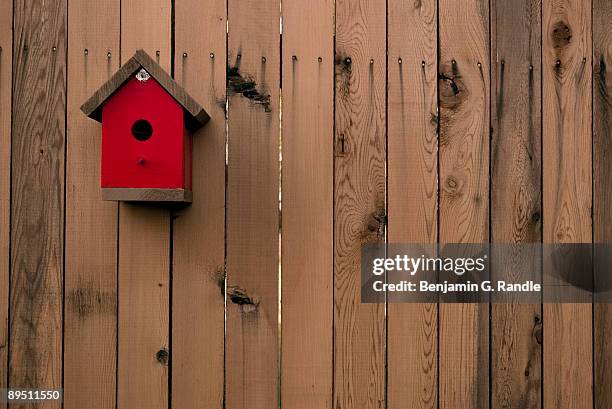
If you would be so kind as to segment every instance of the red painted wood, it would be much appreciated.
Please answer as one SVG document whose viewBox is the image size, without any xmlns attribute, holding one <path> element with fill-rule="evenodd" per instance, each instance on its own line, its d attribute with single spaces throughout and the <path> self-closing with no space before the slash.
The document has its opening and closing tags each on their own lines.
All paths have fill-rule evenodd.
<svg viewBox="0 0 612 409">
<path fill-rule="evenodd" d="M 106 188 L 118 187 L 131 188 L 183 188 L 190 189 L 191 183 L 189 176 L 191 171 L 184 166 L 190 166 L 189 140 L 191 136 L 185 128 L 183 108 L 163 88 L 159 83 L 152 78 L 144 82 L 138 80 L 134 77 L 129 80 L 105 103 L 102 113 L 103 134 L 102 139 L 102 158 L 101 187 Z M 153 130 L 152 136 L 146 141 L 138 141 L 132 133 L 132 127 L 135 122 L 144 119 L 150 123 Z"/>
</svg>

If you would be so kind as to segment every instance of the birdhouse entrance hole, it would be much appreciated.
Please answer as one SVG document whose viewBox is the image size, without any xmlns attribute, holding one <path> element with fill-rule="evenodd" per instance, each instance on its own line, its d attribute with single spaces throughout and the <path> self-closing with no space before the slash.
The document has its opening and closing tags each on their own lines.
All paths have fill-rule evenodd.
<svg viewBox="0 0 612 409">
<path fill-rule="evenodd" d="M 150 123 L 147 120 L 141 119 L 135 122 L 132 127 L 131 131 L 133 136 L 139 141 L 146 141 L 151 137 L 153 133 L 153 129 Z"/>
</svg>

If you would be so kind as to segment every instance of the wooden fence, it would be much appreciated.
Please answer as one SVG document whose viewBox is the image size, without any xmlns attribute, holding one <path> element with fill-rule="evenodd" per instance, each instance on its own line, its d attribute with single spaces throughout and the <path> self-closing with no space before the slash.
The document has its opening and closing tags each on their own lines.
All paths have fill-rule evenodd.
<svg viewBox="0 0 612 409">
<path fill-rule="evenodd" d="M 612 233 L 612 3 L 608 0 L 107 0 L 0 0 L 0 387 L 63 388 L 65 409 L 104 408 L 230 408 L 353 409 L 612 408 L 612 307 L 604 305 L 360 304 L 360 247 L 365 242 L 611 242 Z M 144 48 L 205 106 L 213 119 L 194 139 L 194 204 L 176 210 L 102 201 L 99 188 L 100 126 L 77 109 L 138 48 Z"/>
</svg>

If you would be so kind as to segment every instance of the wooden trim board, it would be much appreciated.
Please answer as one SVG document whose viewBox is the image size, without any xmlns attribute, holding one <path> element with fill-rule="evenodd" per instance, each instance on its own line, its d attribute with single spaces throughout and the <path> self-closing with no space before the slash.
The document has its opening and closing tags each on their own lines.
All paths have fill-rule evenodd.
<svg viewBox="0 0 612 409">
<path fill-rule="evenodd" d="M 117 201 L 137 201 L 160 202 L 175 202 L 192 203 L 192 194 L 191 190 L 179 189 L 139 188 L 102 188 L 102 196 L 104 200 Z"/>
</svg>

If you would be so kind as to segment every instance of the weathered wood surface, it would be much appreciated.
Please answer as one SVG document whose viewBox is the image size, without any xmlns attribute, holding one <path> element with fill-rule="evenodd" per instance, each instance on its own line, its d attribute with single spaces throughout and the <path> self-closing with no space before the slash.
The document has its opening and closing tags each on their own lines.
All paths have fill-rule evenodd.
<svg viewBox="0 0 612 409">
<path fill-rule="evenodd" d="M 555 0 L 543 2 L 542 74 L 543 88 L 543 206 L 544 234 L 543 239 L 545 243 L 589 243 L 592 239 L 591 211 L 592 207 L 592 109 L 592 75 L 591 0 Z M 582 408 L 593 407 L 593 377 L 592 308 L 590 304 L 545 304 L 543 311 L 544 340 L 543 403 L 544 408 Z"/>
<path fill-rule="evenodd" d="M 170 306 L 170 214 L 168 209 L 149 206 L 121 203 L 119 208 L 118 311 L 118 353 L 117 408 L 141 407 L 151 409 L 166 409 L 169 405 L 169 395 L 170 338 L 169 334 Z M 171 72 L 171 3 L 165 0 L 121 2 L 121 55 L 126 59 L 141 48 L 154 57 L 164 70 Z"/>
<path fill-rule="evenodd" d="M 388 188 L 388 239 L 390 243 L 436 243 L 438 230 L 437 220 L 438 164 L 437 118 L 438 114 L 437 89 L 438 62 L 437 57 L 437 2 L 432 0 L 422 1 L 417 8 L 413 2 L 393 0 L 388 2 Z M 388 365 L 387 386 L 388 408 L 437 408 L 438 384 L 438 306 L 434 304 L 399 304 L 389 303 L 388 308 L 388 325 L 387 348 Z"/>
<path fill-rule="evenodd" d="M 593 46 L 594 50 L 593 71 L 593 147 L 594 151 L 593 176 L 594 198 L 593 207 L 593 237 L 595 243 L 612 243 L 612 173 L 612 11 L 612 3 L 605 0 L 593 0 Z M 612 367 L 612 306 L 605 304 L 595 304 L 594 323 L 595 353 L 594 357 L 595 373 L 594 383 L 595 407 L 600 408 L 612 407 Z M 602 281 L 609 283 L 609 272 L 605 269 L 596 273 L 602 275 Z"/>
<path fill-rule="evenodd" d="M 65 408 L 75 408 L 339 408 L 575 408 L 612 406 L 611 312 L 606 305 L 510 305 L 360 304 L 360 252 L 362 243 L 407 242 L 610 242 L 611 186 L 609 96 L 612 10 L 607 0 L 389 0 L 318 0 L 314 3 L 243 0 L 128 1 L 106 0 L 96 3 L 56 0 L 0 1 L 0 387 L 65 387 Z M 211 121 L 194 136 L 193 203 L 182 207 L 104 202 L 99 187 L 99 125 L 78 111 L 79 105 L 139 49 L 143 49 L 211 115 Z M 512 264 L 533 260 L 519 257 Z"/>
<path fill-rule="evenodd" d="M 94 408 L 111 409 L 116 408 L 117 284 L 117 222 L 118 204 L 102 201 L 100 192 L 101 126 L 83 115 L 79 108 L 83 101 L 119 67 L 118 58 L 108 59 L 108 51 L 118 53 L 120 40 L 120 2 L 116 0 L 106 0 L 97 2 L 70 2 L 68 6 L 69 29 L 68 42 L 68 84 L 75 84 L 68 87 L 66 181 L 65 317 L 64 326 L 64 409 Z"/>
<path fill-rule="evenodd" d="M 170 188 L 166 189 L 162 188 L 101 188 L 102 200 L 113 201 L 138 202 L 183 203 L 191 203 L 193 195 L 192 191 L 184 189 L 176 189 Z"/>
<path fill-rule="evenodd" d="M 207 1 L 205 7 L 197 0 L 175 2 L 175 80 L 202 104 L 211 117 L 207 125 L 193 136 L 193 204 L 174 213 L 172 284 L 172 407 L 188 409 L 202 408 L 223 409 L 224 389 L 224 346 L 225 192 L 225 154 L 226 132 L 225 111 L 226 61 L 226 0 Z"/>
<path fill-rule="evenodd" d="M 440 107 L 439 154 L 440 213 L 439 238 L 440 243 L 486 243 L 489 239 L 489 178 L 490 89 L 489 38 L 489 2 L 484 0 L 467 0 L 459 8 L 454 0 L 440 0 L 439 5 L 439 103 Z M 440 408 L 460 408 L 486 409 L 489 404 L 489 360 L 488 351 L 489 329 L 488 304 L 441 304 L 439 322 L 439 394 Z"/>
<path fill-rule="evenodd" d="M 16 388 L 62 388 L 62 325 L 64 229 L 64 158 L 65 153 L 67 5 L 65 0 L 18 2 L 14 4 L 13 82 L 11 180 L 11 241 L 9 386 Z M 31 404 L 16 404 L 16 408 L 41 408 L 41 403 Z M 44 408 L 59 408 L 61 403 L 46 404 Z"/>
<path fill-rule="evenodd" d="M 542 242 L 541 172 L 541 0 L 496 0 L 491 3 L 491 65 L 492 85 L 491 108 L 492 121 L 491 162 L 491 242 L 517 245 L 516 250 L 521 244 Z M 504 304 L 491 305 L 491 408 L 541 408 L 542 332 L 542 313 L 540 304 Z M 522 251 L 501 260 L 493 260 L 493 276 L 499 279 L 528 280 L 531 276 L 524 277 L 524 272 L 532 272 L 540 278 L 541 266 L 533 253 Z"/>
<path fill-rule="evenodd" d="M 333 223 L 329 223 L 333 216 L 333 145 L 330 140 L 334 128 L 333 39 L 333 0 L 316 0 L 306 8 L 300 0 L 290 0 L 283 3 L 283 41 L 282 82 L 283 86 L 282 161 L 282 341 L 281 395 L 283 407 L 299 409 L 331 409 L 333 394 L 332 382 L 333 372 Z"/>
<path fill-rule="evenodd" d="M 337 0 L 336 6 L 335 104 L 334 239 L 334 408 L 379 408 L 385 404 L 385 306 L 381 304 L 360 304 L 361 245 L 367 243 L 384 243 L 386 226 L 386 152 L 386 53 L 383 45 L 386 41 L 386 5 L 384 1 L 361 0 L 357 1 Z"/>
<path fill-rule="evenodd" d="M 278 400 L 279 344 L 279 196 L 280 88 L 280 34 L 279 30 L 280 10 L 278 1 L 268 0 L 229 0 L 228 5 L 229 30 L 233 33 L 228 37 L 228 122 L 227 243 L 226 405 L 230 408 L 265 408 L 276 407 Z"/>
<path fill-rule="evenodd" d="M 12 1 L 1 1 L 0 6 L 0 164 L 0 213 L 0 388 L 7 388 L 8 382 L 9 318 L 9 275 L 10 259 L 9 255 L 10 233 L 10 198 L 11 182 L 10 177 L 11 173 L 11 141 L 12 63 L 12 21 L 13 17 L 12 8 Z"/>
</svg>

